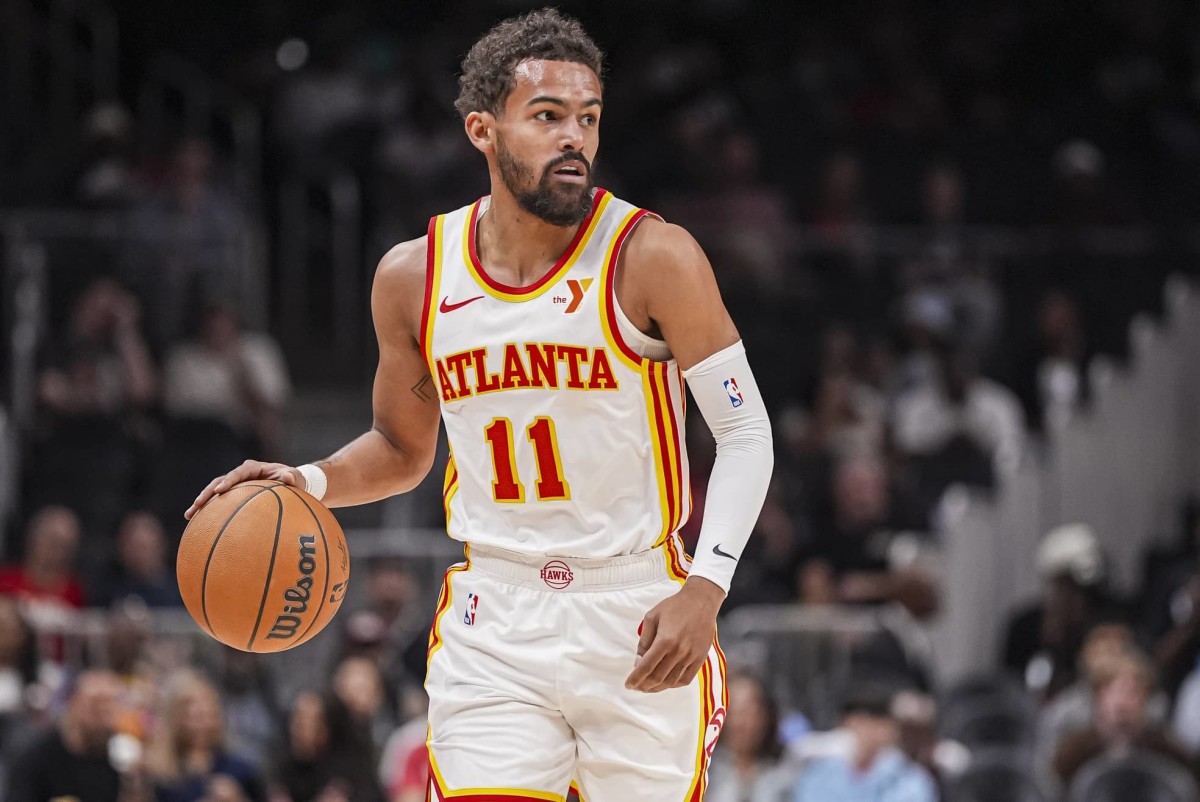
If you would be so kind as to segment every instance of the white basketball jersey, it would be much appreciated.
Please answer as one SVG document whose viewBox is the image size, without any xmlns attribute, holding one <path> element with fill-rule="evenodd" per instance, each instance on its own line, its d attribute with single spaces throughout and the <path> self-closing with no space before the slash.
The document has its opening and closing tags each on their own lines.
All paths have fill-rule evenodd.
<svg viewBox="0 0 1200 802">
<path fill-rule="evenodd" d="M 614 291 L 614 269 L 624 240 L 646 212 L 597 188 L 592 211 L 557 264 L 536 284 L 522 288 L 507 287 L 489 276 L 476 250 L 476 226 L 489 198 L 431 220 L 421 346 L 438 389 L 451 452 L 444 487 L 448 534 L 457 540 L 529 554 L 584 558 L 605 558 L 641 552 L 663 544 L 686 521 L 692 506 L 684 438 L 684 383 L 676 362 L 644 359 L 622 339 Z"/>
</svg>

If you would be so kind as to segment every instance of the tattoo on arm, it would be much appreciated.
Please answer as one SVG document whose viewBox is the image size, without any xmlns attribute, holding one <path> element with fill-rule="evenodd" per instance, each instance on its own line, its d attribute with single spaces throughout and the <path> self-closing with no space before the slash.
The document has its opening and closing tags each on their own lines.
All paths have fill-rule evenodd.
<svg viewBox="0 0 1200 802">
<path fill-rule="evenodd" d="M 413 393 L 423 401 L 433 401 L 436 397 L 431 388 L 432 380 L 431 376 L 427 374 L 415 385 L 411 389 Z"/>
</svg>

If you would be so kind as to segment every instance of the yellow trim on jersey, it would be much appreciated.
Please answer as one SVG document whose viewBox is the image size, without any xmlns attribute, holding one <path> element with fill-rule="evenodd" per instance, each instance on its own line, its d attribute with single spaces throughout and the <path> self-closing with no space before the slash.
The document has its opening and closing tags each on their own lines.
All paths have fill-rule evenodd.
<svg viewBox="0 0 1200 802">
<path fill-rule="evenodd" d="M 451 500 L 459 488 L 459 478 L 456 464 L 454 458 L 452 451 L 447 462 L 443 486 L 443 503 L 447 527 L 449 526 L 451 515 Z"/>
<path fill-rule="evenodd" d="M 468 271 L 480 288 L 493 297 L 510 302 L 525 302 L 539 297 L 551 289 L 571 268 L 585 250 L 612 196 L 609 192 L 602 192 L 586 228 L 569 257 L 562 263 L 551 277 L 540 279 L 542 285 L 531 292 L 519 294 L 508 293 L 495 288 L 480 275 L 471 256 L 470 247 L 471 221 L 476 218 L 482 199 L 476 202 L 463 226 L 462 249 L 462 259 Z"/>
<path fill-rule="evenodd" d="M 468 570 L 470 566 L 469 545 L 465 551 L 465 561 L 452 566 L 445 572 L 443 584 L 435 611 L 434 621 L 430 633 L 427 654 L 427 667 L 436 653 L 443 646 L 443 640 L 440 633 L 440 628 L 445 615 L 453 606 L 453 593 L 451 585 L 452 576 L 457 573 Z"/>
<path fill-rule="evenodd" d="M 667 474 L 665 463 L 664 443 L 658 432 L 656 405 L 652 374 L 656 363 L 647 361 L 639 370 L 642 376 L 643 390 L 646 405 L 650 439 L 654 456 L 655 471 L 658 482 L 660 506 L 660 517 L 662 521 L 662 529 L 653 547 L 663 545 L 671 533 L 670 526 L 672 517 L 668 494 Z"/>
<path fill-rule="evenodd" d="M 429 303 L 424 322 L 423 355 L 432 375 L 436 378 L 436 366 L 432 355 L 433 349 L 434 321 L 438 313 L 439 296 L 443 259 L 442 249 L 443 241 L 443 232 L 445 215 L 438 215 L 432 228 L 433 240 L 428 246 L 433 249 L 432 276 L 430 280 Z"/>
<path fill-rule="evenodd" d="M 549 792 L 519 789 L 488 787 L 479 787 L 450 790 L 435 757 L 432 744 L 432 726 L 427 727 L 427 751 L 431 776 L 431 782 L 435 785 L 437 798 L 441 800 L 452 800 L 464 797 L 486 798 L 491 797 L 505 798 L 510 797 L 526 800 L 537 800 L 547 802 L 567 802 L 563 795 Z"/>
<path fill-rule="evenodd" d="M 659 381 L 662 392 L 661 400 L 672 467 L 670 476 L 673 486 L 674 509 L 671 525 L 672 533 L 679 528 L 683 519 L 683 473 L 680 455 L 681 447 L 681 435 L 678 418 L 674 412 L 674 403 L 669 391 L 671 365 L 662 365 Z"/>
<path fill-rule="evenodd" d="M 641 371 L 645 360 L 640 363 L 632 360 L 619 345 L 609 322 L 609 307 L 611 302 L 608 291 L 609 273 L 615 269 L 614 251 L 620 238 L 621 233 L 635 216 L 643 210 L 635 208 L 624 217 L 609 242 L 602 264 L 600 276 L 600 321 L 609 350 L 619 358 L 626 366 L 635 371 Z M 615 298 L 615 287 L 613 293 Z"/>
</svg>

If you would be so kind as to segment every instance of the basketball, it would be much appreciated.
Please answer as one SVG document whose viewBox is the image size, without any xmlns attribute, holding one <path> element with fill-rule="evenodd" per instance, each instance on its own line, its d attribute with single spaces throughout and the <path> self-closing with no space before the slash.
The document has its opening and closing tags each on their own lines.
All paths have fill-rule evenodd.
<svg viewBox="0 0 1200 802">
<path fill-rule="evenodd" d="M 309 494 L 279 482 L 260 480 L 242 483 L 213 498 L 193 516 L 182 537 L 177 558 L 177 579 L 186 608 L 200 627 L 216 640 L 242 651 L 263 653 L 287 650 L 308 641 L 327 625 L 341 605 L 349 582 L 349 556 L 343 532 L 331 512 Z"/>
</svg>

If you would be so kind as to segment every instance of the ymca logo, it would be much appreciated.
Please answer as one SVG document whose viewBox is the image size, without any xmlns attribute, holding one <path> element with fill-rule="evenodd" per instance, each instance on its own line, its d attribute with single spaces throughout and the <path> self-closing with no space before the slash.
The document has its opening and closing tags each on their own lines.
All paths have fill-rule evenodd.
<svg viewBox="0 0 1200 802">
<path fill-rule="evenodd" d="M 569 567 L 563 562 L 559 560 L 553 560 L 545 564 L 541 570 L 540 575 L 544 582 L 550 587 L 554 589 L 563 589 L 569 586 L 574 578 L 573 573 Z"/>
<path fill-rule="evenodd" d="M 725 723 L 726 715 L 726 711 L 724 707 L 718 707 L 708 722 L 706 729 L 704 747 L 707 756 L 710 760 Z"/>
<path fill-rule="evenodd" d="M 469 593 L 467 599 L 466 607 L 464 615 L 464 624 L 472 627 L 475 623 L 476 615 L 479 599 L 478 595 L 473 593 Z"/>
<path fill-rule="evenodd" d="M 736 408 L 744 404 L 744 400 L 737 385 L 735 378 L 730 378 L 723 383 L 726 390 L 732 407 Z"/>
<path fill-rule="evenodd" d="M 566 304 L 567 308 L 564 310 L 564 314 L 570 314 L 578 311 L 581 303 L 588 290 L 593 282 L 593 278 L 581 279 L 583 280 L 572 279 L 568 279 L 566 283 L 571 292 L 571 298 L 569 299 L 564 296 L 554 295 L 553 300 L 553 304 Z"/>
</svg>

